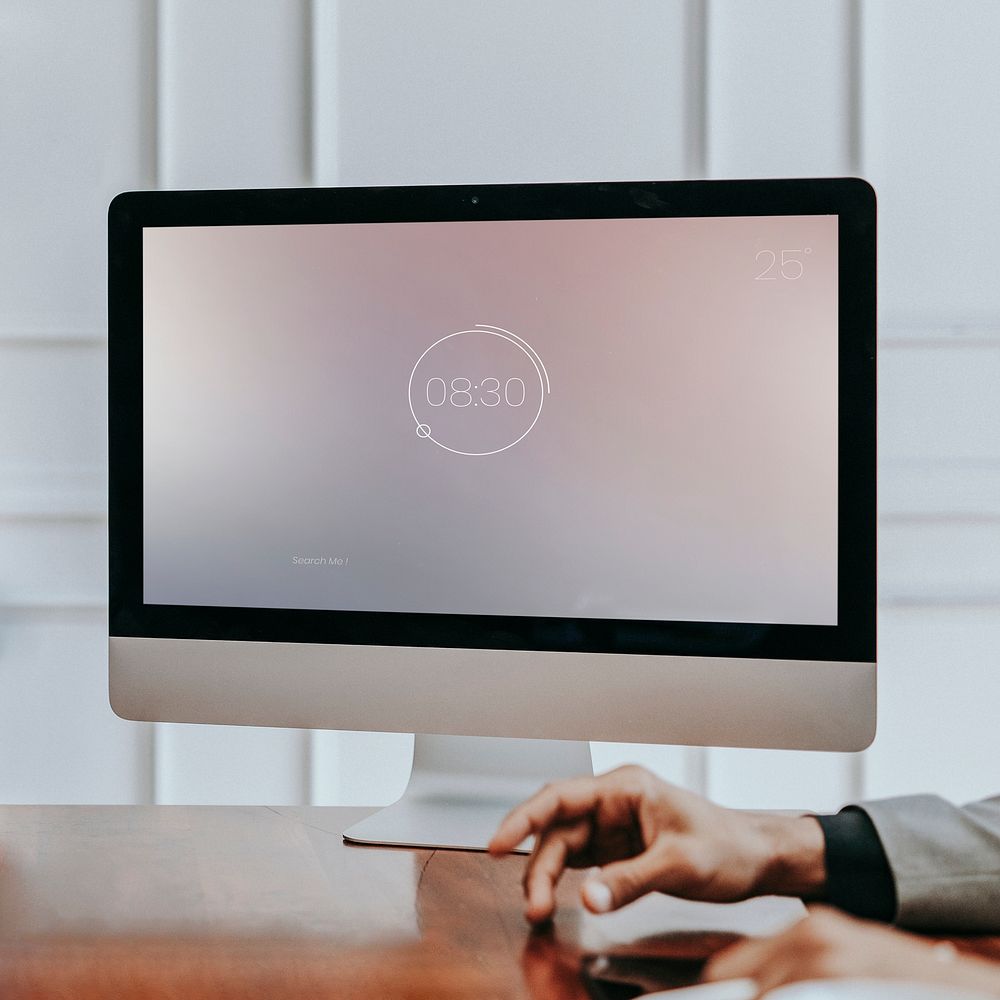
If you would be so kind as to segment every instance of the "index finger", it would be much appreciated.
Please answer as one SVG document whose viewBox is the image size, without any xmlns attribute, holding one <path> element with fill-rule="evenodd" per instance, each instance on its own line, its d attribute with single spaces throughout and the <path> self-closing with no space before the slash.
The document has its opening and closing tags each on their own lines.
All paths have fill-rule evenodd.
<svg viewBox="0 0 1000 1000">
<path fill-rule="evenodd" d="M 531 834 L 538 834 L 547 829 L 554 823 L 581 818 L 593 811 L 600 797 L 599 779 L 591 776 L 565 780 L 547 785 L 525 802 L 515 807 L 501 823 L 488 846 L 489 852 L 494 855 L 506 854 L 513 850 Z"/>
</svg>

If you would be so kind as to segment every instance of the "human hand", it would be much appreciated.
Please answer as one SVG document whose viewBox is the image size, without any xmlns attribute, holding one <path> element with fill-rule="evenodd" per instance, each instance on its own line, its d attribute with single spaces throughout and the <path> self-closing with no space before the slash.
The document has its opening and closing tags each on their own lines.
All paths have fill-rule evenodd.
<svg viewBox="0 0 1000 1000">
<path fill-rule="evenodd" d="M 818 822 L 810 817 L 791 817 L 741 812 L 720 807 L 695 794 L 662 781 L 640 766 L 626 766 L 597 777 L 572 779 L 548 785 L 505 817 L 488 847 L 494 856 L 508 853 L 533 833 L 536 841 L 523 877 L 527 919 L 535 924 L 551 917 L 555 908 L 554 888 L 565 868 L 603 866 L 601 871 L 582 885 L 583 903 L 595 913 L 616 909 L 652 890 L 692 899 L 726 903 L 762 894 L 816 896 L 825 885 L 824 840 Z"/>
<path fill-rule="evenodd" d="M 779 986 L 800 981 L 843 978 L 892 979 L 943 985 L 1000 996 L 1000 966 L 977 958 L 961 957 L 950 943 L 933 942 L 877 924 L 848 917 L 828 907 L 813 907 L 809 916 L 775 937 L 742 941 L 719 952 L 706 965 L 702 978 L 707 981 L 747 978 L 757 982 L 762 996 Z"/>
</svg>

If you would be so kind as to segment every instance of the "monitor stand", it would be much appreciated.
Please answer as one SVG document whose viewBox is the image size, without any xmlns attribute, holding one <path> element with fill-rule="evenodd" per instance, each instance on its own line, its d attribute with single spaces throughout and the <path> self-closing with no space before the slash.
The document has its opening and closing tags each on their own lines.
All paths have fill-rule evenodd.
<svg viewBox="0 0 1000 1000">
<path fill-rule="evenodd" d="M 414 759 L 408 786 L 399 800 L 344 831 L 344 841 L 361 844 L 458 849 L 483 851 L 506 813 L 549 781 L 594 773 L 588 742 L 430 735 L 415 734 Z"/>
</svg>

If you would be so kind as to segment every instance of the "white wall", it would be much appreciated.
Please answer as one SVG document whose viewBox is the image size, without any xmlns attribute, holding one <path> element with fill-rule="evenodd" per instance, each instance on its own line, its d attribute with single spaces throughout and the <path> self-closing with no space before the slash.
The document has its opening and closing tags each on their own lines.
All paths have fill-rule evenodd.
<svg viewBox="0 0 1000 1000">
<path fill-rule="evenodd" d="M 990 0 L 710 0 L 429 0 L 416 4 L 393 0 L 7 0 L 0 8 L 0 605 L 0 802 L 374 802 L 390 800 L 406 780 L 409 737 L 137 725 L 115 719 L 105 701 L 105 209 L 113 193 L 126 188 L 860 174 L 874 181 L 880 198 L 880 588 L 880 728 L 876 744 L 861 757 L 784 752 L 595 746 L 598 764 L 634 758 L 735 805 L 831 808 L 859 793 L 885 795 L 930 788 L 962 799 L 996 790 L 1000 692 L 1000 303 L 999 66 L 990 40 L 1000 37 L 1000 5 Z"/>
</svg>

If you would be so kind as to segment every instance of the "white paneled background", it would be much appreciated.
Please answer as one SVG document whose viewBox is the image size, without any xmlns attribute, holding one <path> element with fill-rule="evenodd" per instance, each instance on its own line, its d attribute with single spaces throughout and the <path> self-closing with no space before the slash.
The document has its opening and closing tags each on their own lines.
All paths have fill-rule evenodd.
<svg viewBox="0 0 1000 1000">
<path fill-rule="evenodd" d="M 0 18 L 0 802 L 157 802 L 378 803 L 391 800 L 406 782 L 411 736 L 133 724 L 115 718 L 106 698 L 105 211 L 114 193 L 129 188 L 407 183 L 861 174 L 876 184 L 880 205 L 880 717 L 877 741 L 863 756 L 594 745 L 598 767 L 633 758 L 733 805 L 832 808 L 854 797 L 934 790 L 962 800 L 1000 789 L 1000 313 L 1000 60 L 1000 3 L 990 0 L 454 0 L 2 0 Z"/>
</svg>

